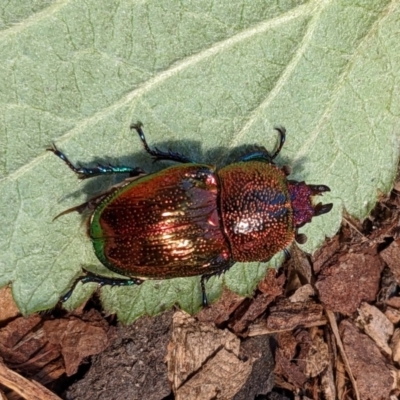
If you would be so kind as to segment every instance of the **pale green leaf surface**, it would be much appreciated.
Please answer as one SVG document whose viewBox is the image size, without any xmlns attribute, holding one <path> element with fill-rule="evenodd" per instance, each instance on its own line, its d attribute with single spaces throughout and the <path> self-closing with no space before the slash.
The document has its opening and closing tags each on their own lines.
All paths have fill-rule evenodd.
<svg viewBox="0 0 400 400">
<path fill-rule="evenodd" d="M 53 222 L 54 215 L 105 190 L 116 181 L 107 176 L 80 183 L 63 162 L 45 150 L 53 141 L 74 161 L 87 165 L 95 161 L 136 166 L 154 172 L 165 164 L 153 165 L 129 124 L 139 119 L 144 122 L 149 143 L 160 148 L 171 148 L 202 162 L 222 164 L 232 150 L 244 145 L 260 144 L 272 150 L 277 143 L 276 124 L 287 127 L 287 141 L 277 161 L 292 166 L 292 179 L 329 185 L 331 193 L 324 195 L 323 202 L 334 202 L 333 212 L 317 218 L 301 230 L 309 236 L 304 250 L 312 252 L 339 228 L 343 208 L 359 219 L 365 217 L 376 202 L 378 195 L 389 191 L 394 179 L 398 157 L 398 128 L 400 109 L 400 1 L 313 1 L 307 2 L 223 1 L 77 1 L 12 1 L 0 6 L 0 285 L 11 283 L 15 300 L 24 314 L 52 307 L 80 273 L 82 265 L 96 272 L 110 273 L 100 266 L 85 235 L 85 225 L 80 215 L 68 214 Z M 103 288 L 101 294 L 105 308 L 127 323 L 144 314 L 153 315 L 177 303 L 190 312 L 198 311 L 201 299 L 199 278 L 146 282 L 139 287 Z M 211 278 L 206 288 L 209 299 L 214 300 L 221 294 L 223 282 L 239 294 L 250 295 L 265 272 L 267 264 L 252 263 L 248 265 L 237 264 L 223 277 Z M 68 305 L 75 306 L 95 289 L 95 285 L 78 285 Z M 279 265 L 279 257 L 273 259 L 273 265 Z"/>
</svg>

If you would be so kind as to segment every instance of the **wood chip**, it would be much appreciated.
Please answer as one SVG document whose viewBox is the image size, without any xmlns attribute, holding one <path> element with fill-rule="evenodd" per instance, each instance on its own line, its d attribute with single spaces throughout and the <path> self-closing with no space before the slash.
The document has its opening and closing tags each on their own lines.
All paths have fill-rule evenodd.
<svg viewBox="0 0 400 400">
<path fill-rule="evenodd" d="M 389 398 L 389 395 L 394 382 L 394 379 L 385 359 L 376 345 L 367 335 L 360 333 L 354 324 L 348 320 L 343 320 L 339 328 L 343 342 L 345 352 L 349 360 L 350 366 L 356 380 L 361 399 L 378 400 L 385 400 Z"/>
<path fill-rule="evenodd" d="M 307 381 L 307 377 L 296 364 L 292 362 L 284 356 L 282 349 L 277 349 L 275 358 L 276 364 L 275 369 L 275 373 L 280 375 L 284 377 L 296 388 L 302 388 L 306 381 Z"/>
<path fill-rule="evenodd" d="M 394 296 L 388 299 L 384 302 L 388 305 L 399 310 L 400 310 L 400 297 L 398 296 Z"/>
<path fill-rule="evenodd" d="M 389 247 L 385 249 L 380 253 L 380 257 L 384 260 L 393 273 L 394 276 L 398 284 L 400 284 L 400 239 L 392 242 Z"/>
<path fill-rule="evenodd" d="M 321 305 L 310 301 L 310 302 L 293 303 L 289 301 L 283 301 L 277 305 L 270 308 L 270 315 L 267 319 L 267 327 L 272 330 L 282 331 L 292 329 L 319 321 L 321 321 L 323 309 Z"/>
<path fill-rule="evenodd" d="M 328 365 L 330 361 L 330 356 L 328 350 L 328 346 L 324 339 L 321 335 L 321 332 L 316 328 L 312 328 L 310 332 L 316 332 L 310 336 L 313 336 L 312 340 L 306 352 L 299 354 L 299 358 L 305 363 L 305 367 L 304 372 L 309 377 L 315 377 L 319 375 Z"/>
<path fill-rule="evenodd" d="M 199 321 L 213 323 L 217 326 L 219 326 L 223 324 L 227 321 L 237 308 L 241 306 L 247 299 L 225 288 L 224 288 L 222 296 L 218 301 L 212 304 L 208 307 L 204 307 L 196 316 Z"/>
<path fill-rule="evenodd" d="M 262 293 L 270 295 L 275 298 L 283 293 L 283 286 L 286 282 L 286 278 L 284 274 L 278 275 L 276 270 L 270 268 L 267 272 L 266 277 L 258 284 L 258 288 Z"/>
<path fill-rule="evenodd" d="M 377 308 L 365 302 L 361 304 L 361 305 L 358 311 L 360 316 L 357 319 L 358 324 L 360 324 L 368 335 L 373 339 L 378 347 L 385 353 L 391 357 L 392 351 L 388 344 L 389 340 L 393 333 L 394 329 L 393 325 L 383 313 Z"/>
<path fill-rule="evenodd" d="M 261 293 L 255 297 L 246 310 L 240 317 L 231 324 L 229 326 L 235 333 L 240 334 L 244 333 L 246 329 L 247 329 L 251 322 L 255 321 L 260 315 L 264 313 L 268 306 L 275 298 L 268 294 Z"/>
<path fill-rule="evenodd" d="M 400 323 L 400 310 L 389 306 L 387 306 L 385 311 L 384 313 L 385 315 L 393 325 Z"/>
<path fill-rule="evenodd" d="M 327 367 L 321 374 L 321 390 L 325 400 L 336 400 L 336 388 L 335 383 L 332 363 L 328 363 Z"/>
<path fill-rule="evenodd" d="M 295 293 L 291 296 L 290 296 L 289 300 L 294 303 L 299 302 L 303 302 L 308 301 L 310 297 L 315 295 L 315 291 L 311 285 L 312 284 L 306 284 L 297 289 Z"/>
<path fill-rule="evenodd" d="M 373 301 L 379 291 L 380 275 L 384 265 L 378 256 L 372 256 L 368 254 L 357 254 L 351 253 L 340 256 L 338 264 L 322 269 L 317 281 L 316 286 L 319 292 L 319 297 L 326 307 L 335 312 L 339 312 L 346 315 L 352 315 L 357 309 L 362 301 Z"/>
<path fill-rule="evenodd" d="M 4 322 L 12 319 L 21 314 L 14 301 L 11 290 L 11 288 L 6 286 L 0 289 L 0 322 L 4 323 Z"/>
<path fill-rule="evenodd" d="M 398 327 L 394 332 L 393 336 L 392 336 L 390 344 L 392 351 L 392 357 L 395 362 L 399 362 L 400 360 L 400 330 Z"/>
<path fill-rule="evenodd" d="M 23 377 L 14 371 L 8 368 L 0 361 L 0 383 L 10 389 L 19 394 L 23 399 L 32 400 L 59 400 L 61 399 L 49 390 L 37 382 L 29 380 Z"/>
<path fill-rule="evenodd" d="M 318 274 L 325 263 L 327 263 L 332 259 L 334 254 L 340 250 L 340 244 L 339 235 L 335 235 L 334 237 L 326 241 L 324 245 L 318 250 L 314 254 L 312 258 L 313 262 L 313 269 L 316 274 Z"/>
</svg>

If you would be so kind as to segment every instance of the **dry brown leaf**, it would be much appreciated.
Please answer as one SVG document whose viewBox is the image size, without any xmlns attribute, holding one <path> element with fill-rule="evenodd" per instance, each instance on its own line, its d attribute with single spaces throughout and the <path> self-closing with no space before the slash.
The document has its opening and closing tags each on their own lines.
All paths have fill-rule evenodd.
<svg viewBox="0 0 400 400">
<path fill-rule="evenodd" d="M 45 342 L 42 337 L 44 335 L 40 331 L 41 317 L 37 315 L 33 315 L 25 318 L 21 317 L 16 319 L 0 330 L 0 355 L 8 365 L 17 365 L 26 362 L 44 346 Z"/>
<path fill-rule="evenodd" d="M 174 313 L 171 340 L 168 346 L 167 362 L 168 366 L 168 376 L 175 394 L 180 399 L 208 398 L 213 395 L 215 399 L 229 399 L 233 390 L 238 392 L 250 373 L 254 359 L 244 361 L 239 358 L 240 340 L 233 334 L 227 330 L 220 330 L 213 325 L 200 322 L 181 311 Z M 236 380 L 235 384 L 228 376 L 234 376 Z M 184 397 L 193 396 L 199 393 L 204 397 Z M 215 379 L 219 374 L 221 378 Z M 221 364 L 221 358 L 225 363 Z"/>
<path fill-rule="evenodd" d="M 4 328 L 0 330 L 0 355 L 8 365 L 18 369 L 18 370 L 44 384 L 49 383 L 57 379 L 66 371 L 68 375 L 75 373 L 82 359 L 102 350 L 107 344 L 107 337 L 104 328 L 93 326 L 93 322 L 84 322 L 76 318 L 43 321 L 42 317 L 38 315 L 33 315 L 25 318 L 18 318 L 12 321 Z M 60 355 L 64 356 L 64 362 Z"/>
<path fill-rule="evenodd" d="M 63 319 L 43 322 L 43 328 L 50 343 L 54 345 L 60 346 L 60 350 L 64 360 L 66 375 L 70 376 L 77 372 L 77 370 L 83 359 L 91 355 L 97 354 L 103 351 L 108 345 L 108 338 L 105 331 L 102 327 L 94 326 L 75 317 L 70 319 Z"/>
<path fill-rule="evenodd" d="M 237 356 L 224 348 L 221 348 L 217 353 L 213 355 L 195 375 L 184 383 L 175 393 L 175 400 L 196 400 L 200 399 L 209 400 L 220 400 L 232 399 L 245 383 L 252 369 L 252 359 L 245 362 L 241 361 Z"/>
</svg>

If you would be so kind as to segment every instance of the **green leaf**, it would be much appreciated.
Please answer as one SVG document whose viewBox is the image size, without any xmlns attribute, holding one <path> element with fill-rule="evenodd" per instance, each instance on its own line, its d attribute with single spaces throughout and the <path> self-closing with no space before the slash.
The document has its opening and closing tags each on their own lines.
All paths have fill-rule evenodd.
<svg viewBox="0 0 400 400">
<path fill-rule="evenodd" d="M 137 120 L 144 122 L 149 143 L 163 149 L 170 148 L 202 162 L 222 164 L 232 150 L 244 145 L 258 144 L 272 150 L 277 143 L 276 124 L 287 127 L 287 141 L 278 159 L 280 165 L 289 164 L 293 171 L 291 178 L 330 186 L 331 192 L 324 195 L 323 203 L 334 202 L 334 209 L 302 229 L 309 237 L 305 250 L 312 252 L 339 229 L 343 207 L 356 218 L 365 218 L 380 194 L 391 190 L 398 160 L 398 147 L 400 56 L 400 3 L 380 0 L 354 3 L 350 1 L 267 2 L 263 0 L 227 1 L 87 1 L 42 1 L 10 2 L 0 6 L 0 253 L 0 286 L 12 282 L 13 297 L 24 314 L 53 307 L 84 267 L 107 273 L 94 256 L 91 244 L 85 234 L 85 224 L 79 215 L 69 214 L 53 221 L 57 213 L 81 203 L 116 183 L 109 177 L 80 182 L 61 160 L 45 150 L 53 141 L 76 163 L 88 164 L 99 161 L 140 167 L 151 172 L 163 167 L 163 163 L 153 165 L 135 134 L 129 131 L 130 123 Z M 177 303 L 190 312 L 198 310 L 202 301 L 198 278 L 148 282 L 139 287 L 105 288 L 100 291 L 105 308 L 127 323 L 145 313 L 153 315 Z M 221 292 L 223 282 L 241 294 L 250 295 L 268 266 L 237 264 L 223 277 L 212 278 L 207 285 L 208 297 L 214 301 Z M 70 302 L 73 307 L 94 289 L 95 285 L 78 285 Z"/>
</svg>

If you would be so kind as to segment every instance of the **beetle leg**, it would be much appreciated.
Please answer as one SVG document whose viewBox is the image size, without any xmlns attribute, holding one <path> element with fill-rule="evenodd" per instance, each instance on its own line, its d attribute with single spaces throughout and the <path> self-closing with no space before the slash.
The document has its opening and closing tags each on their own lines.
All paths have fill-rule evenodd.
<svg viewBox="0 0 400 400">
<path fill-rule="evenodd" d="M 275 159 L 280 152 L 285 142 L 286 136 L 286 130 L 285 128 L 281 126 L 274 127 L 274 129 L 278 131 L 280 135 L 280 141 L 278 147 L 272 155 L 271 158 L 272 160 Z"/>
<path fill-rule="evenodd" d="M 143 280 L 135 278 L 125 279 L 121 278 L 110 278 L 98 275 L 88 271 L 85 271 L 85 275 L 77 278 L 74 282 L 72 286 L 67 293 L 60 298 L 60 301 L 63 303 L 69 299 L 73 292 L 76 286 L 80 281 L 82 284 L 91 283 L 96 283 L 100 285 L 100 287 L 107 285 L 112 286 L 128 286 L 139 285 L 143 283 Z"/>
<path fill-rule="evenodd" d="M 200 280 L 201 285 L 202 297 L 202 303 L 203 307 L 207 307 L 208 306 L 208 302 L 205 289 L 205 281 L 209 279 L 210 277 L 210 275 L 202 275 L 201 278 L 201 282 Z"/>
<path fill-rule="evenodd" d="M 201 281 L 200 279 L 202 294 L 202 303 L 203 307 L 204 307 L 208 306 L 208 302 L 205 289 L 205 282 L 213 276 L 219 276 L 224 273 L 233 266 L 235 262 L 231 261 L 227 261 L 218 271 L 215 271 L 209 274 L 205 274 L 201 276 Z"/>
<path fill-rule="evenodd" d="M 275 127 L 274 129 L 278 131 L 280 135 L 280 141 L 278 147 L 272 155 L 264 148 L 262 148 L 247 154 L 241 157 L 239 160 L 240 161 L 263 160 L 268 162 L 269 163 L 273 163 L 273 161 L 277 156 L 281 150 L 285 142 L 286 134 L 286 129 L 283 127 Z"/>
<path fill-rule="evenodd" d="M 148 145 L 142 128 L 143 124 L 139 121 L 138 122 L 131 124 L 130 128 L 136 130 L 140 138 L 147 153 L 148 153 L 156 159 L 154 160 L 169 160 L 184 163 L 193 163 L 194 161 L 179 153 L 174 152 L 170 151 L 166 152 L 162 151 L 155 147 L 152 150 Z"/>
<path fill-rule="evenodd" d="M 98 163 L 97 167 L 90 168 L 82 167 L 77 167 L 73 165 L 63 152 L 61 152 L 53 143 L 53 147 L 46 149 L 52 152 L 58 157 L 66 163 L 68 167 L 78 175 L 79 179 L 85 179 L 100 175 L 111 174 L 126 173 L 133 177 L 137 176 L 145 172 L 140 168 L 136 168 L 124 166 L 102 165 Z"/>
<path fill-rule="evenodd" d="M 285 260 L 286 261 L 291 259 L 291 255 L 288 249 L 286 248 L 282 251 L 284 252 Z"/>
</svg>

